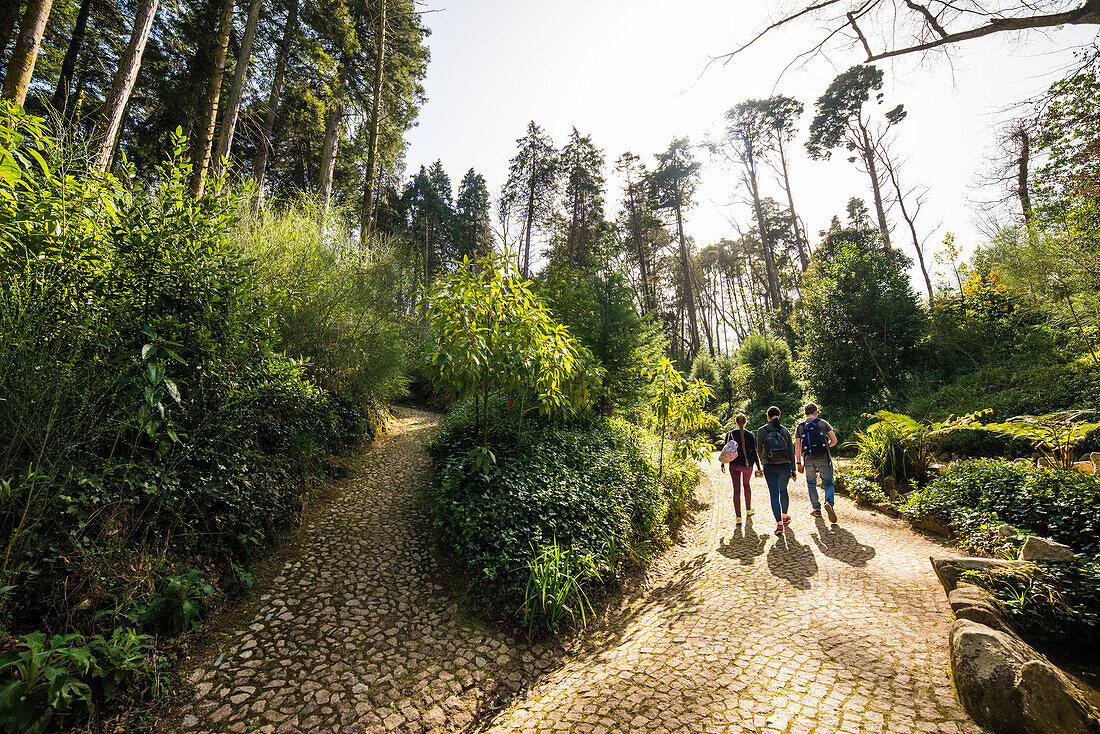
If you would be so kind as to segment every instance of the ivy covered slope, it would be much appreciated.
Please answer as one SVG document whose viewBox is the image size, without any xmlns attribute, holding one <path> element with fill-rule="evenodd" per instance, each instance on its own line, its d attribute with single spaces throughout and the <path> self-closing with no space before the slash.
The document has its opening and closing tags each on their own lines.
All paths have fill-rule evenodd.
<svg viewBox="0 0 1100 734">
<path fill-rule="evenodd" d="M 473 574 L 478 603 L 498 609 L 533 632 L 557 632 L 588 622 L 598 590 L 616 580 L 625 564 L 644 564 L 668 541 L 670 529 L 684 513 L 700 476 L 695 461 L 710 451 L 701 429 L 708 423 L 702 407 L 711 392 L 700 382 L 690 383 L 665 359 L 649 363 L 646 373 L 621 367 L 632 362 L 630 340 L 642 352 L 653 331 L 633 315 L 616 351 L 617 388 L 613 389 L 589 349 L 554 319 L 532 290 L 532 284 L 517 275 L 509 258 L 492 254 L 437 280 L 424 299 L 432 334 L 430 368 L 439 383 L 462 398 L 429 447 L 437 470 L 434 498 L 435 520 L 445 547 Z M 637 390 L 626 389 L 622 381 L 649 382 L 648 428 L 596 412 L 596 406 L 611 411 L 620 400 L 637 409 Z M 573 303 L 582 296 L 563 298 L 567 285 L 558 280 L 552 290 L 558 300 Z"/>
<path fill-rule="evenodd" d="M 378 426 L 375 406 L 401 389 L 404 365 L 390 354 L 377 361 L 332 336 L 368 314 L 379 324 L 375 332 L 402 341 L 402 307 L 366 297 L 372 282 L 393 280 L 397 268 L 381 254 L 369 267 L 335 258 L 317 234 L 312 214 L 291 209 L 244 220 L 237 190 L 215 181 L 197 198 L 189 194 L 186 142 L 177 136 L 170 157 L 142 180 L 128 168 L 118 177 L 88 171 L 83 160 L 50 136 L 44 122 L 7 103 L 0 110 L 0 556 L 0 635 L 15 637 L 0 660 L 0 731 L 29 732 L 74 721 L 120 695 L 137 700 L 164 688 L 155 681 L 176 634 L 196 629 L 216 598 L 249 585 L 248 562 L 280 533 L 294 526 L 329 457 L 358 443 Z M 279 268 L 297 262 L 293 289 Z"/>
</svg>

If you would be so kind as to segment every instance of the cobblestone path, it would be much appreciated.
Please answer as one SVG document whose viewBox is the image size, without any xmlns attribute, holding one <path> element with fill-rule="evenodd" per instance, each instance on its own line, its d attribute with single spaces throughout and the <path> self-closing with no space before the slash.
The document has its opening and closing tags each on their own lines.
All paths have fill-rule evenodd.
<svg viewBox="0 0 1100 734">
<path fill-rule="evenodd" d="M 793 531 L 776 540 L 763 481 L 754 479 L 755 523 L 735 528 L 728 478 L 712 463 L 699 491 L 704 507 L 679 544 L 657 560 L 645 588 L 611 617 L 610 631 L 563 666 L 551 652 L 462 618 L 441 582 L 446 571 L 433 561 L 418 495 L 427 477 L 427 458 L 419 447 L 439 421 L 435 414 L 403 408 L 387 434 L 364 454 L 343 496 L 301 530 L 301 552 L 288 561 L 243 628 L 225 635 L 219 648 L 189 676 L 194 698 L 181 706 L 176 721 L 184 734 L 235 732 L 442 732 L 469 729 L 496 732 L 726 732 L 735 733 L 980 732 L 957 704 L 948 676 L 946 641 L 951 615 L 927 557 L 951 552 L 914 533 L 905 524 L 839 501 L 840 525 L 833 528 L 811 517 L 802 477 L 792 488 Z M 493 709 L 530 679 L 536 681 L 493 717 Z"/>
<path fill-rule="evenodd" d="M 625 609 L 619 632 L 592 652 L 549 674 L 494 720 L 488 730 L 498 734 L 509 732 L 718 732 L 741 733 L 980 732 L 957 703 L 948 674 L 947 634 L 952 616 L 929 563 L 928 555 L 951 553 L 895 520 L 856 508 L 838 497 L 839 526 L 833 527 L 811 517 L 803 476 L 791 486 L 793 531 L 777 540 L 763 480 L 753 479 L 754 523 L 735 528 L 729 478 L 712 462 L 699 496 L 709 507 L 698 516 L 685 541 L 661 558 L 651 590 Z"/>
<path fill-rule="evenodd" d="M 428 475 L 428 458 L 419 447 L 438 423 L 439 415 L 400 407 L 390 427 L 362 457 L 342 497 L 323 510 L 322 516 L 302 529 L 302 551 L 281 570 L 270 592 L 260 596 L 251 623 L 227 636 L 213 656 L 189 676 L 194 698 L 181 706 L 176 720 L 182 732 L 333 732 L 457 730 L 469 725 L 485 708 L 551 664 L 551 653 L 455 616 L 455 606 L 440 583 L 442 572 L 433 561 L 418 496 Z"/>
</svg>

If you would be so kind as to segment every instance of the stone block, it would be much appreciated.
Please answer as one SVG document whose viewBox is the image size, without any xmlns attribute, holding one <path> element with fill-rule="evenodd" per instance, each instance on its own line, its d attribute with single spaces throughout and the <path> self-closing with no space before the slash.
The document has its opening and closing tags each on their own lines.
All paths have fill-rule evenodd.
<svg viewBox="0 0 1100 734">
<path fill-rule="evenodd" d="M 1020 551 L 1020 560 L 1027 561 L 1044 561 L 1071 562 L 1075 560 L 1075 554 L 1069 546 L 1052 540 L 1035 536 L 1029 536 Z"/>
<path fill-rule="evenodd" d="M 961 571 L 993 571 L 1019 567 L 1027 565 L 1027 561 L 978 558 L 946 558 L 932 556 L 930 561 L 941 583 L 948 593 L 954 591 L 958 585 Z"/>
<path fill-rule="evenodd" d="M 1037 734 L 1100 734 L 1100 722 L 1083 702 L 1076 686 L 1065 674 L 1044 660 L 1032 660 L 1023 664 L 1019 671 L 1015 685 L 1015 699 L 1020 708 L 1028 731 Z"/>
<path fill-rule="evenodd" d="M 948 596 L 948 602 L 957 619 L 965 619 L 985 625 L 995 630 L 1009 632 L 1009 628 L 1002 617 L 994 599 L 987 591 L 975 585 L 960 580 L 955 590 L 951 591 Z"/>
<path fill-rule="evenodd" d="M 958 697 L 975 722 L 999 734 L 1033 734 L 1027 729 L 1024 717 L 1016 701 L 1015 684 L 1018 671 L 1029 661 L 1038 659 L 1037 653 L 1015 636 L 967 619 L 958 619 L 953 624 L 950 637 L 950 657 L 953 676 Z"/>
</svg>

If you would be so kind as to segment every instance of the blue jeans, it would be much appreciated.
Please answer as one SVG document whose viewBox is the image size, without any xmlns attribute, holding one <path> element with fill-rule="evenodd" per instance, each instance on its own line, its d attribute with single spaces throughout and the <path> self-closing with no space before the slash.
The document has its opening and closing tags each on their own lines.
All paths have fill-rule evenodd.
<svg viewBox="0 0 1100 734">
<path fill-rule="evenodd" d="M 791 477 L 791 463 L 765 464 L 763 468 L 765 479 L 769 489 L 772 510 L 777 524 L 782 522 L 782 516 L 787 513 L 789 505 L 788 484 Z"/>
<path fill-rule="evenodd" d="M 817 488 L 817 479 L 819 475 L 825 492 L 825 502 L 830 505 L 834 504 L 834 498 L 835 488 L 833 478 L 833 466 L 829 457 L 812 458 L 807 456 L 804 460 L 804 467 L 810 501 L 814 510 L 820 510 L 821 506 Z"/>
</svg>

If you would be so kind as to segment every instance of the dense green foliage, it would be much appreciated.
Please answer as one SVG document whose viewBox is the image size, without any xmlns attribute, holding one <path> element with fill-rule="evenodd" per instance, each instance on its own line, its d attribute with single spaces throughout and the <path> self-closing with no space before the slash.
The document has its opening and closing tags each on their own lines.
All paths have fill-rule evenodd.
<svg viewBox="0 0 1100 734">
<path fill-rule="evenodd" d="M 1050 563 L 1039 562 L 1026 567 L 995 572 L 964 572 L 962 577 L 989 590 L 997 600 L 1002 612 L 1013 627 L 1030 638 L 1042 640 L 1057 640 L 1086 655 L 1100 646 L 1100 566 L 1096 562 L 1080 564 Z"/>
<path fill-rule="evenodd" d="M 810 392 L 827 405 L 846 403 L 857 397 L 872 405 L 876 392 L 901 390 L 905 387 L 925 323 L 925 316 L 906 274 L 911 262 L 898 251 L 884 249 L 875 230 L 848 229 L 831 231 L 815 253 L 814 261 L 804 278 L 800 314 L 807 349 L 802 359 L 803 369 Z"/>
<path fill-rule="evenodd" d="M 1028 533 L 1048 537 L 1071 546 L 1078 552 L 1094 557 L 1100 556 L 1100 479 L 1089 475 L 997 460 L 973 460 L 953 463 L 940 476 L 911 494 L 902 508 L 904 515 L 915 520 L 931 515 L 950 524 L 968 549 L 987 552 L 992 551 L 999 541 L 994 530 L 1004 522 Z"/>
<path fill-rule="evenodd" d="M 527 604 L 529 576 L 551 559 L 563 574 L 577 576 L 577 566 L 585 569 L 576 582 L 589 592 L 615 578 L 616 570 L 625 562 L 643 563 L 668 541 L 670 525 L 684 513 L 699 475 L 694 463 L 665 456 L 663 478 L 659 482 L 660 442 L 651 433 L 623 421 L 583 414 L 567 419 L 532 418 L 517 441 L 517 419 L 501 396 L 490 399 L 489 440 L 497 457 L 495 463 L 483 469 L 475 468 L 468 455 L 482 442 L 481 428 L 470 400 L 453 410 L 429 448 L 439 474 L 434 499 L 436 522 L 445 546 L 472 571 L 481 589 L 480 597 L 499 604 L 504 612 L 532 629 L 556 629 L 568 620 L 579 624 L 581 619 L 542 615 L 540 609 Z M 561 549 L 576 560 L 571 564 L 560 560 Z M 546 559 L 543 554 L 556 546 L 559 550 Z"/>
<path fill-rule="evenodd" d="M 652 389 L 644 375 L 645 366 L 663 356 L 666 345 L 662 334 L 649 319 L 638 314 L 631 291 L 620 273 L 557 267 L 549 267 L 536 288 L 558 321 L 567 326 L 571 334 L 584 345 L 603 368 L 599 385 L 594 390 L 593 401 L 600 413 L 620 412 L 636 421 L 644 414 L 645 404 L 652 396 Z"/>
<path fill-rule="evenodd" d="M 24 634 L 20 662 L 4 657 L 0 716 L 11 731 L 45 727 L 54 712 L 86 713 L 127 686 L 138 697 L 156 688 L 135 682 L 153 668 L 165 672 L 164 651 L 146 642 L 146 634 L 171 636 L 198 629 L 218 590 L 238 593 L 252 582 L 244 564 L 280 534 L 295 525 L 328 457 L 356 445 L 382 418 L 377 408 L 402 390 L 404 354 L 378 346 L 405 333 L 412 298 L 396 298 L 404 268 L 388 248 L 350 253 L 337 237 L 320 238 L 301 210 L 270 211 L 242 223 L 239 191 L 218 183 L 197 198 L 188 195 L 186 141 L 177 138 L 172 157 L 159 166 L 151 183 L 91 174 L 37 121 L 8 106 L 0 123 L 0 141 L 17 165 L 0 180 L 0 542 L 0 628 Z M 47 642 L 42 629 L 66 633 Z M 30 670 L 44 664 L 54 673 Z"/>
</svg>

